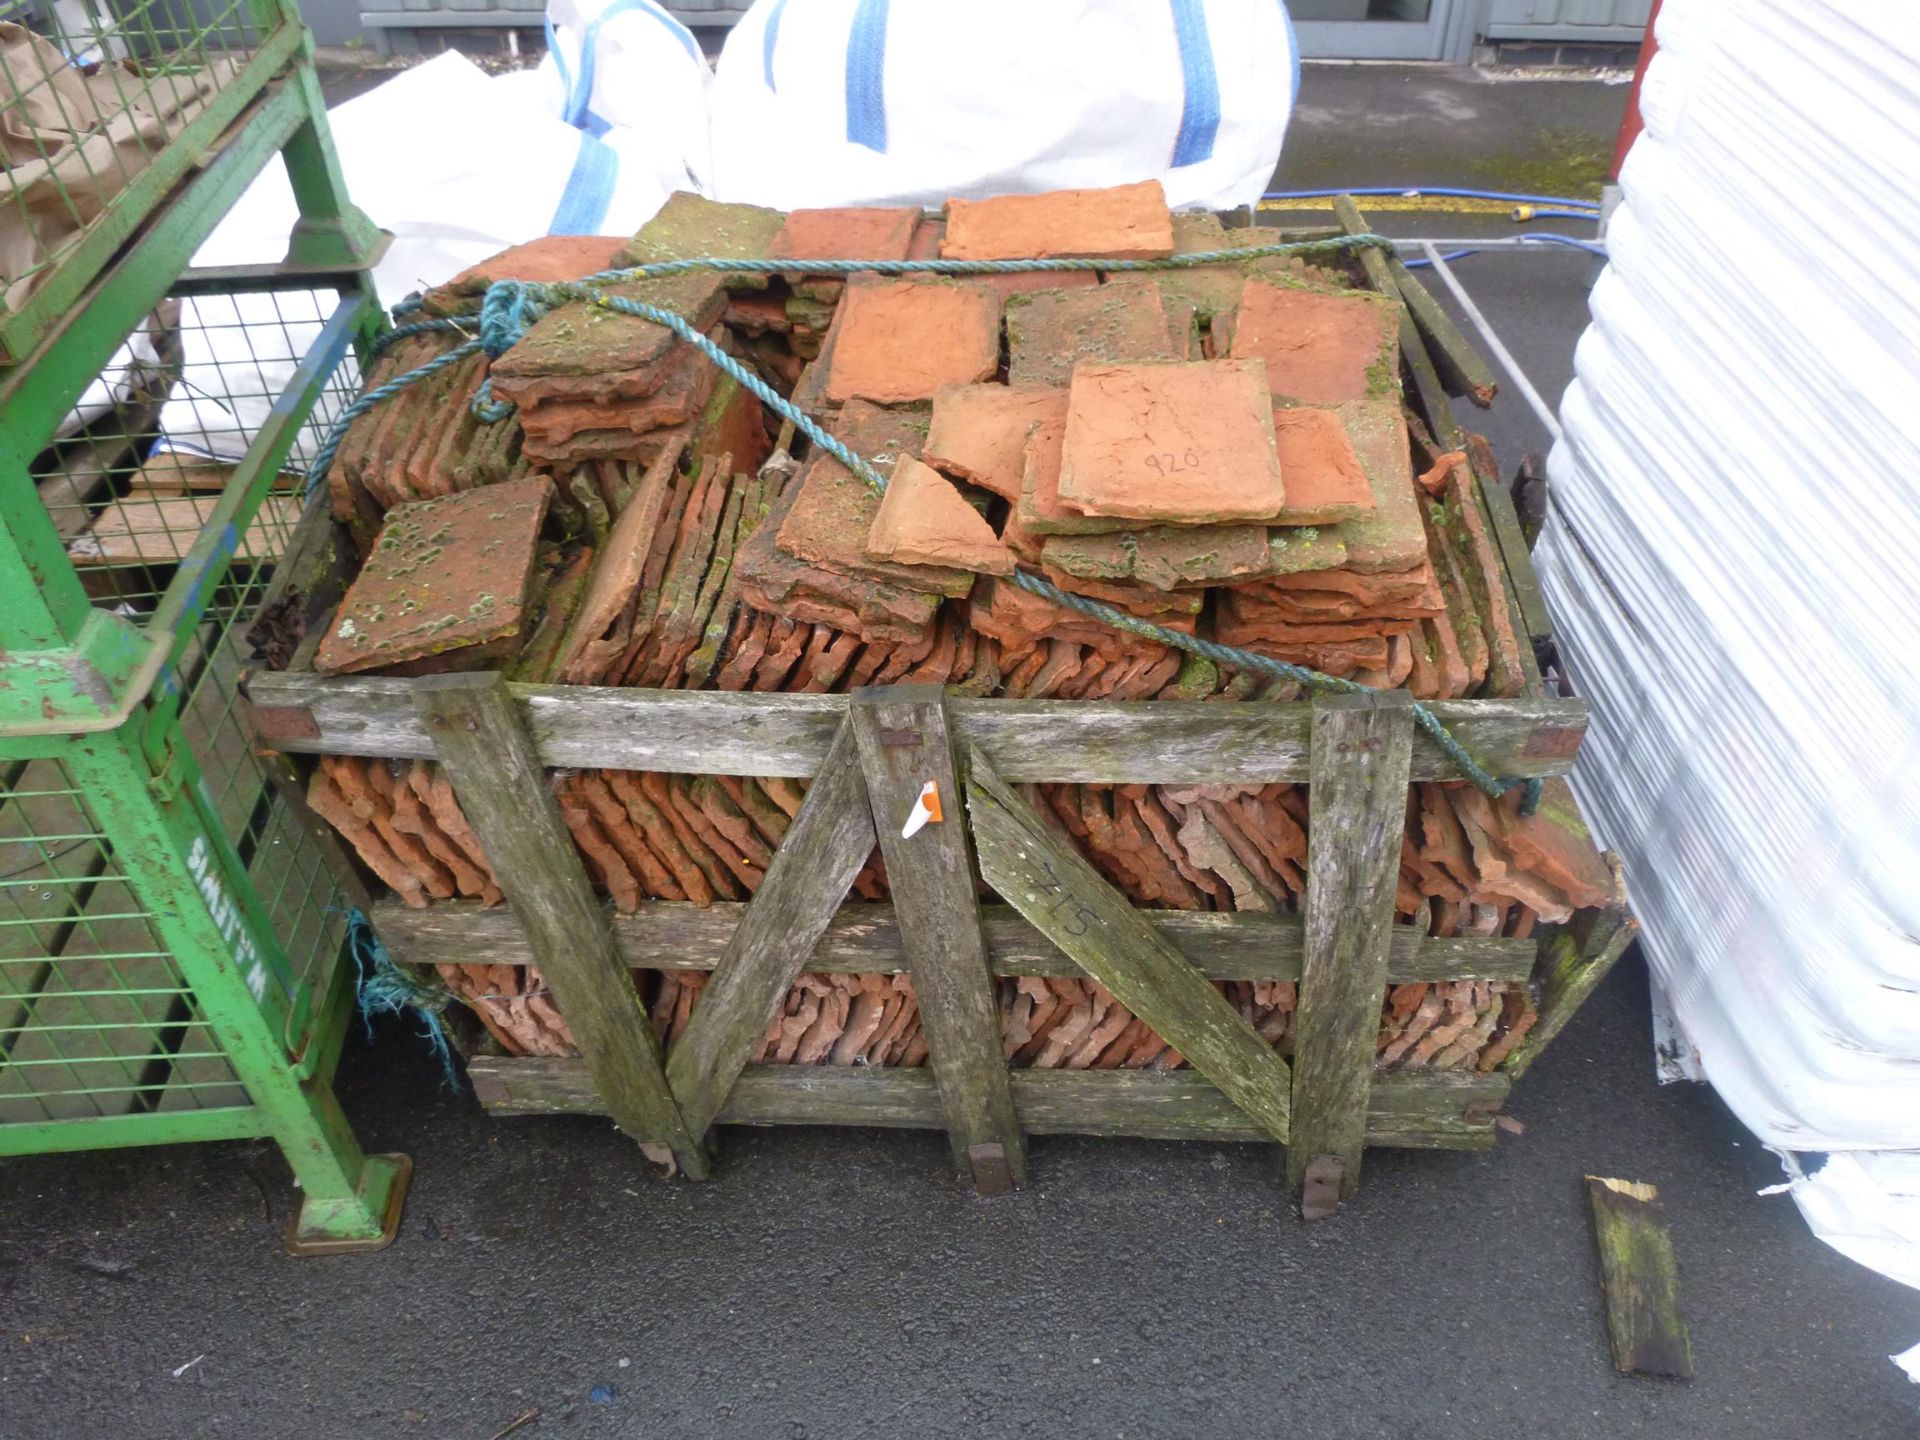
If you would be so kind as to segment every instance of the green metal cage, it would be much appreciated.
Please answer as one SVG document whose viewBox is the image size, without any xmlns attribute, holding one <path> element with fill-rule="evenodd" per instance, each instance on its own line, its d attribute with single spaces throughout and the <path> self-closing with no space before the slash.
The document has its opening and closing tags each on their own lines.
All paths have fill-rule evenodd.
<svg viewBox="0 0 1920 1440">
<path fill-rule="evenodd" d="M 250 632 L 274 598 L 274 560 L 287 551 L 306 502 L 300 464 L 359 385 L 355 356 L 382 323 L 366 273 L 377 235 L 344 198 L 296 12 L 256 0 L 121 3 L 108 22 L 84 0 L 57 0 L 59 29 L 0 28 L 0 111 L 12 146 L 31 103 L 62 104 L 72 76 L 43 61 L 48 45 L 118 85 L 77 143 L 130 114 L 172 80 L 220 72 L 208 104 L 150 152 L 116 151 L 125 182 L 75 230 L 35 235 L 24 267 L 10 251 L 0 326 L 13 365 L 0 364 L 0 930 L 0 1154 L 269 1135 L 281 1144 L 303 1192 L 288 1241 L 299 1252 L 373 1248 L 392 1237 L 407 1184 L 405 1157 L 363 1154 L 330 1087 L 352 1003 L 347 870 L 274 757 L 256 753 L 243 724 L 242 681 L 255 656 Z M 282 156 L 303 212 L 285 256 L 222 271 L 191 271 L 187 260 L 245 187 Z M 78 201 L 71 184 L 32 195 L 47 156 L 10 154 L 0 181 L 0 228 L 44 201 Z M 210 133 L 190 138 L 219 102 L 232 102 Z M 181 142 L 199 146 L 177 170 L 167 167 Z"/>
<path fill-rule="evenodd" d="M 23 359 L 51 330 L 107 263 L 301 49 L 306 38 L 295 7 L 279 0 L 28 0 L 0 6 L 0 110 L 4 110 L 5 187 L 0 190 L 0 360 Z"/>
<path fill-rule="evenodd" d="M 118 759 L 63 747 L 44 757 L 12 760 L 0 776 L 0 1150 L 66 1145 L 54 1127 L 64 1122 L 225 1110 L 252 1104 L 226 1044 L 171 946 L 158 876 L 125 855 L 123 814 L 96 786 Z M 280 1036 L 289 1056 L 311 1048 L 319 1022 L 314 998 L 335 995 L 347 916 L 320 848 L 276 796 L 264 765 L 252 754 L 236 710 L 249 586 L 240 586 L 204 620 L 194 648 L 179 735 L 199 771 L 198 816 L 208 831 L 189 842 L 186 865 L 197 878 L 210 870 L 217 839 L 259 903 L 259 924 L 270 937 L 260 974 L 290 1008 Z M 265 1133 L 259 1117 L 228 1115 L 217 1124 Z M 81 1143 L 108 1127 L 81 1126 L 70 1134 Z"/>
</svg>

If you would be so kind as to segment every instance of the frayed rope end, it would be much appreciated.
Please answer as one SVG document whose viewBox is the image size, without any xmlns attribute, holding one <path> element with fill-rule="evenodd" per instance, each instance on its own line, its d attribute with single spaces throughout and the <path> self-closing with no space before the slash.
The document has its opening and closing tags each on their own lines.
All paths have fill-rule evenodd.
<svg viewBox="0 0 1920 1440">
<path fill-rule="evenodd" d="M 423 983 L 399 967 L 393 960 L 365 913 L 357 908 L 348 913 L 348 940 L 358 971 L 356 997 L 369 1042 L 372 1038 L 372 1020 L 375 1015 L 399 1015 L 411 1008 L 423 1018 L 422 1036 L 427 1040 L 441 1066 L 446 1090 L 460 1092 L 460 1081 L 441 1016 L 450 1001 L 449 991 L 440 982 Z"/>
</svg>

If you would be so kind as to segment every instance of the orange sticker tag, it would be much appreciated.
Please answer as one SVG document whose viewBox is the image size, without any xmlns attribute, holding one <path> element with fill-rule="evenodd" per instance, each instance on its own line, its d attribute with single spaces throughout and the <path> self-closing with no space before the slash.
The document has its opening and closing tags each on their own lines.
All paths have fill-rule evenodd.
<svg viewBox="0 0 1920 1440">
<path fill-rule="evenodd" d="M 910 838 L 929 823 L 940 823 L 943 819 L 941 800 L 936 781 L 929 780 L 923 786 L 901 831 L 902 838 Z"/>
</svg>

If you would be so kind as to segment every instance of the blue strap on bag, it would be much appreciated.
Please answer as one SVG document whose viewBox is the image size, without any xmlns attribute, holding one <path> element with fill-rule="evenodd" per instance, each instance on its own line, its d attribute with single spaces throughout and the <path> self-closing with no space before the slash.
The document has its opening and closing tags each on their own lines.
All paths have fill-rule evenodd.
<svg viewBox="0 0 1920 1440">
<path fill-rule="evenodd" d="M 1171 163 L 1176 168 L 1212 159 L 1221 119 L 1218 77 L 1204 7 L 1204 0 L 1169 0 L 1183 72 L 1183 109 Z M 846 135 L 848 142 L 885 154 L 888 144 L 884 78 L 886 35 L 891 0 L 859 0 L 848 34 L 845 73 Z M 775 92 L 774 57 L 787 0 L 776 0 L 767 18 L 762 39 L 763 78 L 769 90 Z M 1299 49 L 1284 2 L 1280 7 L 1286 20 L 1295 96 L 1299 85 Z"/>
<path fill-rule="evenodd" d="M 775 0 L 765 23 L 762 40 L 764 82 L 769 92 L 777 92 L 773 64 L 780 26 L 787 0 Z"/>
<path fill-rule="evenodd" d="M 1170 163 L 1176 168 L 1211 160 L 1220 122 L 1220 99 L 1218 79 L 1202 0 L 1170 0 L 1183 75 L 1184 95 L 1181 120 Z"/>
<path fill-rule="evenodd" d="M 886 35 L 890 0 L 858 0 L 848 37 L 845 79 L 847 141 L 884 154 L 888 143 L 884 85 Z"/>
<path fill-rule="evenodd" d="M 591 131 L 583 129 L 574 165 L 548 230 L 551 235 L 594 235 L 600 233 L 608 211 L 618 175 L 619 164 L 617 152 Z"/>
<path fill-rule="evenodd" d="M 608 121 L 591 110 L 599 36 L 606 23 L 623 14 L 637 12 L 649 16 L 667 30 L 697 64 L 705 64 L 697 41 L 688 29 L 651 0 L 615 0 L 588 24 L 582 40 L 579 75 L 576 84 L 555 41 L 555 33 L 550 19 L 546 22 L 545 31 L 549 53 L 553 55 L 567 97 L 563 117 L 567 122 L 596 136 L 603 136 L 611 127 Z"/>
</svg>

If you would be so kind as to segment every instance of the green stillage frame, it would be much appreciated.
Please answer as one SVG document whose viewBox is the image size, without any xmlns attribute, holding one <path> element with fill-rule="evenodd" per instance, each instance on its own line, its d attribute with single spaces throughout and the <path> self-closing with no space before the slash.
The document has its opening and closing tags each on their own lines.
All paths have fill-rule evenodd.
<svg viewBox="0 0 1920 1440">
<path fill-rule="evenodd" d="M 235 551 L 336 367 L 379 329 L 380 315 L 367 275 L 379 233 L 345 198 L 306 32 L 289 0 L 259 0 L 252 8 L 260 42 L 230 83 L 112 206 L 21 309 L 0 316 L 0 649 L 0 770 L 56 761 L 82 797 L 141 912 L 188 985 L 200 1017 L 244 1088 L 248 1104 L 0 1123 L 0 1155 L 267 1136 L 279 1142 L 303 1192 L 286 1239 L 296 1254 L 377 1248 L 394 1237 L 411 1169 L 406 1156 L 364 1154 L 333 1095 L 332 1077 L 351 1004 L 344 966 L 325 995 L 297 977 L 243 863 L 211 809 L 199 763 L 180 721 L 179 666 L 230 568 Z M 61 420 L 125 339 L 186 274 L 191 254 L 274 157 L 283 156 L 301 213 L 284 264 L 245 268 L 226 289 L 335 288 L 341 298 L 150 615 L 133 620 L 94 606 L 37 491 L 31 465 Z M 0 1043 L 0 1074 L 12 1052 Z"/>
</svg>

